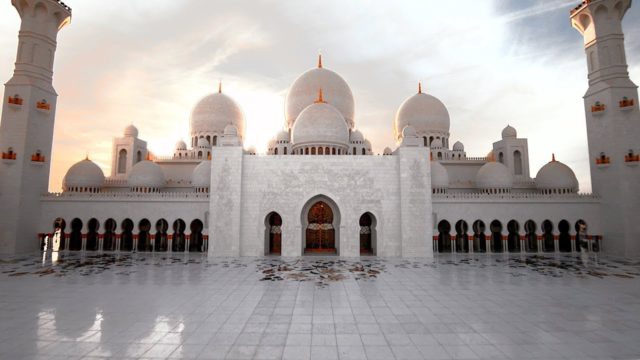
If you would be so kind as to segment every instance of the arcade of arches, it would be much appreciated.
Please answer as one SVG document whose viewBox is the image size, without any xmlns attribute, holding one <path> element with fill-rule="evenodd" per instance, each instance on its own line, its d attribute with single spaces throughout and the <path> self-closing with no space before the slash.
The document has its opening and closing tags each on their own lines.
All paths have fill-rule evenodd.
<svg viewBox="0 0 640 360">
<path fill-rule="evenodd" d="M 469 224 L 464 220 L 460 220 L 455 223 L 455 232 L 452 233 L 452 227 L 450 222 L 446 220 L 439 221 L 433 239 L 434 252 L 456 252 L 460 253 L 473 252 L 501 253 L 506 252 L 512 253 L 531 252 L 574 252 L 583 250 L 598 252 L 601 245 L 601 236 L 591 235 L 587 233 L 588 228 L 586 222 L 582 220 L 577 220 L 573 226 L 575 231 L 571 233 L 571 223 L 563 219 L 557 223 L 557 228 L 551 220 L 545 220 L 538 226 L 534 220 L 527 220 L 524 224 L 522 233 L 520 223 L 515 220 L 507 221 L 505 227 L 500 220 L 494 220 L 487 224 L 481 220 L 474 221 L 469 232 Z"/>
<path fill-rule="evenodd" d="M 137 225 L 130 219 L 123 219 L 119 225 L 114 219 L 110 218 L 102 222 L 103 229 L 101 230 L 101 222 L 97 219 L 93 218 L 88 221 L 85 228 L 82 220 L 78 218 L 72 219 L 68 230 L 66 221 L 60 217 L 54 221 L 51 234 L 40 234 L 41 249 L 50 249 L 53 237 L 57 229 L 59 229 L 59 250 L 80 251 L 127 251 L 150 252 L 206 252 L 208 247 L 208 236 L 203 234 L 204 224 L 200 219 L 193 219 L 189 224 L 190 233 L 186 234 L 187 222 L 181 219 L 176 219 L 171 226 L 167 220 L 163 219 L 156 220 L 154 227 L 149 219 L 141 219 Z"/>
</svg>

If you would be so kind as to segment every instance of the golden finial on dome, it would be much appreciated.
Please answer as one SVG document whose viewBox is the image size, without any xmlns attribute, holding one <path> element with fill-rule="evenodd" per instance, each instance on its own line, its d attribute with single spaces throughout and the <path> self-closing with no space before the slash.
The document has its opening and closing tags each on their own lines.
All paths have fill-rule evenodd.
<svg viewBox="0 0 640 360">
<path fill-rule="evenodd" d="M 322 54 L 318 54 L 318 68 L 323 68 L 322 61 Z"/>
<path fill-rule="evenodd" d="M 552 153 L 552 162 L 555 162 L 556 161 L 555 157 L 555 153 Z"/>
<path fill-rule="evenodd" d="M 87 151 L 86 153 L 85 160 L 90 160 L 89 158 L 89 154 Z"/>
<path fill-rule="evenodd" d="M 219 80 L 218 89 L 218 93 L 222 93 L 222 82 L 223 81 Z"/>
<path fill-rule="evenodd" d="M 318 99 L 313 103 L 325 103 L 324 99 L 323 98 L 323 92 L 322 88 L 320 88 L 318 94 Z"/>
<path fill-rule="evenodd" d="M 423 82 L 419 81 L 418 88 L 418 94 L 422 94 L 422 83 Z"/>
</svg>

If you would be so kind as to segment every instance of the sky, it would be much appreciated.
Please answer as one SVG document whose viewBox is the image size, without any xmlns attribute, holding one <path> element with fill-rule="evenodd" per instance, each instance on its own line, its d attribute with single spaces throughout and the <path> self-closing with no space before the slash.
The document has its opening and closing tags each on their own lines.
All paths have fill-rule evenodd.
<svg viewBox="0 0 640 360">
<path fill-rule="evenodd" d="M 67 0 L 73 11 L 72 23 L 59 33 L 53 83 L 59 95 L 54 135 L 50 191 L 59 191 L 67 168 L 88 156 L 110 175 L 112 137 L 121 136 L 126 125 L 134 124 L 154 155 L 170 155 L 178 139 L 188 141 L 190 111 L 201 98 L 217 90 L 219 79 L 223 81 L 223 91 L 239 103 L 246 117 L 245 147 L 254 146 L 263 153 L 269 141 L 284 125 L 284 100 L 289 87 L 300 74 L 315 66 L 320 51 L 326 68 L 336 71 L 348 82 L 355 97 L 355 124 L 372 143 L 375 154 L 387 147 L 395 148 L 392 126 L 395 113 L 403 101 L 417 92 L 417 83 L 422 80 L 424 91 L 444 101 L 451 116 L 450 143 L 461 140 L 468 156 L 486 156 L 506 125 L 516 127 L 519 137 L 528 138 L 531 177 L 551 159 L 551 154 L 574 169 L 582 192 L 591 191 L 584 111 L 582 97 L 588 85 L 582 36 L 570 26 L 568 13 L 579 1 L 555 0 L 471 0 L 445 1 L 303 0 L 180 0 Z M 8 80 L 12 76 L 20 18 L 7 0 L 0 2 L 0 79 Z M 640 77 L 640 5 L 630 8 L 623 23 L 631 79 Z"/>
</svg>

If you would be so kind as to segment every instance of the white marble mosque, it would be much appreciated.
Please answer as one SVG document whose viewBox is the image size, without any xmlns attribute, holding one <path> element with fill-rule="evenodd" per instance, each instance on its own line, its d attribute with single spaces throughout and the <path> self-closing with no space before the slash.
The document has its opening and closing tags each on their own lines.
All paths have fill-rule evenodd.
<svg viewBox="0 0 640 360">
<path fill-rule="evenodd" d="M 395 118 L 389 120 L 397 146 L 375 155 L 365 134 L 358 130 L 358 115 L 354 111 L 355 97 L 345 79 L 319 61 L 295 80 L 287 93 L 283 129 L 269 142 L 267 155 L 242 146 L 246 127 L 242 106 L 220 87 L 215 93 L 204 96 L 190 112 L 190 141 L 178 140 L 173 154 L 164 157 L 150 153 L 136 126 L 130 125 L 113 142 L 111 174 L 107 174 L 87 157 L 68 169 L 61 193 L 47 193 L 57 95 L 52 85 L 53 65 L 57 33 L 71 18 L 71 8 L 56 0 L 11 0 L 22 19 L 14 76 L 5 84 L 0 132 L 0 212 L 0 253 L 17 253 L 37 250 L 59 228 L 60 248 L 70 251 L 100 251 L 207 252 L 212 256 L 243 256 L 324 254 L 341 256 L 428 257 L 438 252 L 476 252 L 497 253 L 603 251 L 627 255 L 640 254 L 640 144 L 640 118 L 637 89 L 628 75 L 621 22 L 631 0 L 587 0 L 570 12 L 571 24 L 584 36 L 589 87 L 584 98 L 593 194 L 582 194 L 574 172 L 549 152 L 549 163 L 531 174 L 527 139 L 508 124 L 487 148 L 488 154 L 468 155 L 462 142 L 452 140 L 448 107 L 434 95 L 425 93 L 421 86 L 399 106 Z"/>
</svg>

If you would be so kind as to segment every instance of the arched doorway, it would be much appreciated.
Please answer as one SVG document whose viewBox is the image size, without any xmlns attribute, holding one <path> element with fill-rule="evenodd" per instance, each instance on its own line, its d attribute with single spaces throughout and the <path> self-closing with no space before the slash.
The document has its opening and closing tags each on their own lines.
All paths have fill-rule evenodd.
<svg viewBox="0 0 640 360">
<path fill-rule="evenodd" d="M 570 223 L 566 220 L 561 220 L 558 225 L 558 229 L 560 233 L 559 236 L 559 248 L 560 252 L 571 252 L 571 237 L 569 233 L 570 229 Z"/>
<path fill-rule="evenodd" d="M 319 196 L 310 200 L 303 209 L 302 217 L 304 254 L 305 253 L 337 254 L 339 249 L 339 227 L 340 225 L 338 208 L 336 204 L 328 198 L 323 196 Z"/>
<path fill-rule="evenodd" d="M 576 251 L 588 251 L 587 227 L 587 225 L 584 220 L 581 219 L 576 222 L 575 226 L 576 236 Z"/>
<path fill-rule="evenodd" d="M 185 236 L 184 232 L 186 228 L 186 223 L 181 219 L 179 219 L 174 222 L 173 226 L 174 234 L 173 232 L 172 249 L 173 252 L 185 252 Z"/>
<path fill-rule="evenodd" d="M 265 220 L 265 236 L 266 254 L 281 255 L 282 237 L 282 219 L 280 215 L 276 212 L 272 212 L 268 214 Z"/>
<path fill-rule="evenodd" d="M 451 226 L 449 222 L 445 220 L 443 220 L 438 223 L 438 233 L 439 231 L 438 240 L 438 252 L 452 252 L 451 245 L 451 241 L 450 236 Z"/>
<path fill-rule="evenodd" d="M 139 222 L 138 229 L 139 229 L 138 238 L 137 250 L 142 252 L 147 251 L 152 251 L 152 246 L 150 236 L 151 222 L 147 219 L 143 219 Z"/>
<path fill-rule="evenodd" d="M 154 241 L 154 251 L 166 252 L 168 248 L 168 233 L 167 235 L 168 228 L 168 223 L 165 219 L 161 219 L 156 222 L 156 233 Z"/>
<path fill-rule="evenodd" d="M 120 251 L 133 251 L 133 234 L 134 224 L 132 220 L 127 218 L 122 222 L 121 227 L 121 238 Z"/>
<path fill-rule="evenodd" d="M 86 250 L 90 251 L 94 251 L 98 250 L 99 246 L 98 235 L 99 226 L 99 222 L 96 218 L 91 218 L 88 223 L 88 230 L 86 244 Z"/>
<path fill-rule="evenodd" d="M 189 252 L 203 252 L 203 238 L 202 231 L 204 227 L 202 221 L 196 219 L 191 222 L 190 227 L 191 232 L 189 244 Z"/>
<path fill-rule="evenodd" d="M 61 251 L 65 249 L 66 243 L 66 238 L 65 234 L 66 224 L 65 220 L 61 218 L 57 218 L 53 223 L 54 235 L 52 236 L 50 248 L 54 251 Z M 58 244 L 54 244 L 53 237 L 55 237 L 55 232 L 59 230 L 59 240 Z"/>
<path fill-rule="evenodd" d="M 468 231 L 468 225 L 465 220 L 460 220 L 455 224 L 456 236 L 456 252 L 468 252 L 468 237 L 467 233 Z"/>
<path fill-rule="evenodd" d="M 516 220 L 512 220 L 507 223 L 508 237 L 508 242 L 507 244 L 509 252 L 519 252 L 520 250 L 519 224 Z"/>
<path fill-rule="evenodd" d="M 375 255 L 376 249 L 376 243 L 375 245 L 376 235 L 375 229 L 376 225 L 375 218 L 371 213 L 367 212 L 362 215 L 359 220 L 360 232 L 360 255 Z"/>
<path fill-rule="evenodd" d="M 486 226 L 484 222 L 480 220 L 476 220 L 473 224 L 472 228 L 474 232 L 474 252 L 486 252 L 486 235 L 485 237 Z"/>
<path fill-rule="evenodd" d="M 71 223 L 71 231 L 69 243 L 69 250 L 74 251 L 78 251 L 82 250 L 82 232 L 83 222 L 78 218 L 74 218 Z"/>
<path fill-rule="evenodd" d="M 105 222 L 105 227 L 103 239 L 103 251 L 111 251 L 115 250 L 116 244 L 116 234 L 117 224 L 114 219 L 109 218 Z"/>
<path fill-rule="evenodd" d="M 491 239 L 491 251 L 497 253 L 503 252 L 502 235 L 502 225 L 500 221 L 495 220 L 490 223 Z"/>
<path fill-rule="evenodd" d="M 543 241 L 543 251 L 546 252 L 554 252 L 555 250 L 554 238 L 553 233 L 553 223 L 549 220 L 545 220 L 542 224 L 542 229 L 544 238 Z"/>
<path fill-rule="evenodd" d="M 525 223 L 526 241 L 526 250 L 529 252 L 538 252 L 538 244 L 536 232 L 537 225 L 533 220 L 529 220 Z"/>
</svg>

